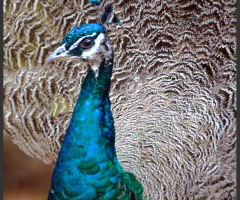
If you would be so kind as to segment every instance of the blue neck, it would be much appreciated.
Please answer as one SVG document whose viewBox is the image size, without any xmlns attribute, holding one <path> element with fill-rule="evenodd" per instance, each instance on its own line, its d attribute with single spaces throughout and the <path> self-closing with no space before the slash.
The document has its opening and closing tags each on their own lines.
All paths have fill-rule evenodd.
<svg viewBox="0 0 240 200">
<path fill-rule="evenodd" d="M 110 106 L 109 94 L 112 69 L 112 62 L 108 65 L 101 64 L 98 77 L 97 79 L 89 67 L 88 73 L 82 85 L 81 91 L 77 101 L 71 121 L 63 142 L 53 174 L 49 194 L 49 200 L 58 199 L 79 199 L 83 200 L 102 199 L 118 199 L 121 195 L 122 199 L 141 199 L 142 188 L 141 184 L 137 181 L 131 173 L 124 172 L 117 159 L 115 148 L 115 138 L 114 123 Z"/>
<path fill-rule="evenodd" d="M 98 163 L 106 161 L 110 159 L 114 159 L 116 155 L 114 143 L 115 143 L 115 138 L 114 123 L 110 106 L 109 93 L 111 81 L 112 67 L 112 62 L 106 67 L 103 61 L 99 69 L 99 74 L 96 79 L 94 73 L 89 67 L 88 73 L 82 85 L 81 91 L 76 104 L 69 127 L 63 142 L 61 150 L 59 154 L 59 160 L 65 162 L 66 159 L 75 159 L 81 162 L 93 162 Z M 76 156 L 76 158 L 72 155 L 73 151 Z"/>
<path fill-rule="evenodd" d="M 96 98 L 99 100 L 101 99 L 108 98 L 111 82 L 112 66 L 112 62 L 110 62 L 110 65 L 106 66 L 105 65 L 104 60 L 100 65 L 99 70 L 99 74 L 97 78 L 95 78 L 95 74 L 89 67 L 87 75 L 82 85 L 81 91 L 75 107 L 75 110 L 78 109 L 81 104 L 81 102 L 87 99 L 91 99 Z"/>
</svg>

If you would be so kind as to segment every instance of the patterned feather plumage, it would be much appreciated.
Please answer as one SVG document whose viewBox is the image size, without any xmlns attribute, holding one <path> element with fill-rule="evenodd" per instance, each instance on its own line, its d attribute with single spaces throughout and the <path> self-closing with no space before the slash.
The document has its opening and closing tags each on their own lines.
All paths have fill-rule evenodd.
<svg viewBox="0 0 240 200">
<path fill-rule="evenodd" d="M 226 1 L 220 0 L 212 2 L 200 1 L 196 2 L 182 1 L 101 1 L 99 13 L 94 6 L 85 1 L 31 1 L 25 0 L 19 1 L 4 1 L 4 130 L 25 153 L 43 160 L 47 163 L 55 162 L 70 120 L 87 68 L 78 63 L 70 61 L 57 63 L 50 67 L 43 67 L 44 61 L 50 52 L 59 45 L 64 35 L 73 27 L 100 19 L 106 5 L 113 4 L 114 11 L 109 18 L 113 21 L 115 13 L 122 21 L 118 26 L 109 22 L 107 32 L 113 43 L 115 57 L 110 96 L 116 131 L 116 150 L 119 161 L 125 171 L 131 171 L 145 187 L 143 196 L 147 199 L 227 199 L 236 199 L 236 1 Z"/>
</svg>

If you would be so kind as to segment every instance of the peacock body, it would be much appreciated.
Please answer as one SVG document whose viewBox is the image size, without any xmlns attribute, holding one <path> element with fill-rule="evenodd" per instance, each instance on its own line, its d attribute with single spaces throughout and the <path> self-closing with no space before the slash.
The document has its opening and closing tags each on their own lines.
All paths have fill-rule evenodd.
<svg viewBox="0 0 240 200">
<path fill-rule="evenodd" d="M 109 94 L 113 64 L 113 50 L 110 39 L 107 35 L 104 27 L 99 24 L 85 24 L 72 29 L 64 38 L 60 46 L 47 58 L 46 63 L 58 60 L 67 59 L 77 59 L 85 63 L 88 67 L 88 73 L 82 85 L 80 93 L 66 134 L 54 169 L 48 197 L 48 199 L 67 199 L 86 200 L 101 199 L 105 200 L 110 199 L 142 199 L 142 187 L 133 174 L 124 171 L 120 165 L 116 156 L 114 122 L 110 106 Z"/>
</svg>

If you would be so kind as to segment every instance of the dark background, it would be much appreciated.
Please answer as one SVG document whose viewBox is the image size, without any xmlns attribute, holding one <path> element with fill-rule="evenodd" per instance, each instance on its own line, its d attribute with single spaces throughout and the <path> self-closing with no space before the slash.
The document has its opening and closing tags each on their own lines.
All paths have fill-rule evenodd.
<svg viewBox="0 0 240 200">
<path fill-rule="evenodd" d="M 23 153 L 10 139 L 9 135 L 4 134 L 4 167 L 3 176 L 4 182 L 4 186 L 3 190 L 4 200 L 46 200 L 47 198 L 50 183 L 53 169 L 51 165 L 44 164 L 43 161 L 36 158 L 32 158 Z"/>
</svg>

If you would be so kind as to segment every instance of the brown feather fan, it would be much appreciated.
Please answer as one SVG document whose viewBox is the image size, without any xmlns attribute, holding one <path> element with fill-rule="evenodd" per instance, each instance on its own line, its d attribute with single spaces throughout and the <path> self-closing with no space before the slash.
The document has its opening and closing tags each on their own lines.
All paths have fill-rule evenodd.
<svg viewBox="0 0 240 200">
<path fill-rule="evenodd" d="M 118 1 L 109 0 L 102 3 L 98 10 L 103 10 L 106 5 L 113 5 L 114 12 L 121 20 L 120 24 L 107 23 L 107 31 L 113 43 L 115 60 L 112 79 L 111 99 L 116 131 L 116 145 L 118 158 L 125 170 L 133 172 L 143 185 L 145 199 L 210 199 L 227 200 L 236 199 L 236 1 L 231 0 L 203 1 L 187 1 L 183 0 L 175 1 L 142 0 Z M 85 23 L 95 22 L 101 13 L 96 11 L 96 7 L 83 0 L 33 0 L 4 0 L 4 133 L 10 135 L 14 143 L 29 156 L 36 157 L 50 164 L 55 162 L 85 75 L 86 67 L 70 61 L 64 61 L 47 67 L 43 65 L 46 58 L 60 43 L 65 34 L 72 28 Z"/>
</svg>

